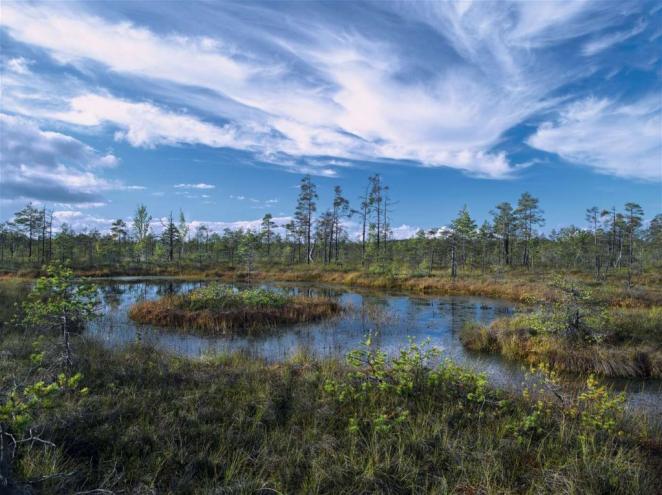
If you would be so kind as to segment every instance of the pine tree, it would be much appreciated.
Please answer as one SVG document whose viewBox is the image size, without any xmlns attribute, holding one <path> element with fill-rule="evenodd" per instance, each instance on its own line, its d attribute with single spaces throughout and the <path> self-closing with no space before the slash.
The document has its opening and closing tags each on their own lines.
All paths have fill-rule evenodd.
<svg viewBox="0 0 662 495">
<path fill-rule="evenodd" d="M 634 259 L 634 254 L 635 232 L 641 227 L 644 213 L 642 208 L 639 204 L 631 202 L 626 203 L 624 208 L 626 213 L 626 230 L 628 238 L 628 284 L 631 285 L 631 272 Z"/>
<path fill-rule="evenodd" d="M 362 266 L 365 266 L 366 256 L 366 236 L 368 227 L 369 219 L 371 212 L 372 206 L 370 202 L 369 185 L 366 189 L 364 196 L 360 197 L 361 203 L 361 208 L 360 212 L 362 221 L 361 253 L 361 262 Z"/>
<path fill-rule="evenodd" d="M 452 227 L 456 240 L 461 244 L 461 257 L 460 261 L 463 267 L 466 265 L 466 244 L 474 239 L 476 232 L 477 226 L 475 222 L 471 217 L 465 204 L 463 208 L 459 212 L 457 217 L 452 222 Z"/>
<path fill-rule="evenodd" d="M 178 227 L 177 225 L 179 244 L 180 248 L 179 251 L 179 259 L 181 260 L 184 254 L 185 243 L 187 239 L 189 231 L 189 227 L 186 221 L 185 216 L 182 210 L 180 208 Z"/>
<path fill-rule="evenodd" d="M 146 251 L 146 243 L 149 235 L 152 216 L 149 214 L 145 205 L 141 204 L 136 210 L 133 220 L 133 227 L 137 242 L 137 246 L 140 252 L 140 256 L 141 260 L 144 260 Z"/>
<path fill-rule="evenodd" d="M 34 236 L 39 232 L 39 211 L 33 205 L 31 201 L 30 203 L 20 211 L 15 213 L 14 222 L 13 222 L 22 233 L 27 236 L 28 244 L 28 258 L 32 258 Z"/>
<path fill-rule="evenodd" d="M 273 231 L 278 225 L 273 221 L 273 217 L 271 213 L 266 213 L 262 220 L 261 227 L 261 231 L 262 237 L 266 240 L 267 252 L 267 256 L 270 257 L 271 253 L 271 246 Z"/>
<path fill-rule="evenodd" d="M 340 186 L 335 186 L 334 193 L 332 216 L 331 244 L 333 245 L 336 263 L 339 259 L 339 241 L 343 231 L 341 222 L 342 218 L 346 218 L 351 216 L 351 212 L 348 200 L 342 196 L 342 190 Z M 331 261 L 331 255 L 328 260 Z"/>
<path fill-rule="evenodd" d="M 502 202 L 496 206 L 496 209 L 491 211 L 493 218 L 494 231 L 501 239 L 504 264 L 506 265 L 510 265 L 512 261 L 511 250 L 511 241 L 514 235 L 515 219 L 513 213 L 513 209 L 511 204 L 507 202 Z"/>
<path fill-rule="evenodd" d="M 593 235 L 594 241 L 594 263 L 596 278 L 600 276 L 601 262 L 599 250 L 598 239 L 598 224 L 600 215 L 600 211 L 598 207 L 594 206 L 586 210 L 586 219 L 591 227 Z"/>
<path fill-rule="evenodd" d="M 315 185 L 308 174 L 301 180 L 300 189 L 295 212 L 295 218 L 297 225 L 303 234 L 306 242 L 306 261 L 309 265 L 313 260 L 312 232 L 314 221 L 313 217 L 316 210 L 316 201 L 318 198 Z"/>
<path fill-rule="evenodd" d="M 122 247 L 128 235 L 127 224 L 121 219 L 116 219 L 111 225 L 111 235 L 112 239 L 118 242 L 119 247 L 119 251 L 120 259 L 122 256 Z"/>
<path fill-rule="evenodd" d="M 487 249 L 489 241 L 492 237 L 493 233 L 492 227 L 486 219 L 479 229 L 478 236 L 480 240 L 481 246 L 481 273 L 484 273 L 486 265 L 487 259 Z"/>
<path fill-rule="evenodd" d="M 524 247 L 522 261 L 524 266 L 530 267 L 531 263 L 530 248 L 530 242 L 533 236 L 535 225 L 544 225 L 543 211 L 538 207 L 539 200 L 527 192 L 525 192 L 519 198 L 517 207 L 514 212 L 517 227 L 523 235 Z"/>
<path fill-rule="evenodd" d="M 174 250 L 175 246 L 180 239 L 180 234 L 179 230 L 175 224 L 174 221 L 172 212 L 171 211 L 165 222 L 162 222 L 164 229 L 161 236 L 161 239 L 164 245 L 166 246 L 168 254 L 168 259 L 171 263 L 174 258 Z"/>
</svg>

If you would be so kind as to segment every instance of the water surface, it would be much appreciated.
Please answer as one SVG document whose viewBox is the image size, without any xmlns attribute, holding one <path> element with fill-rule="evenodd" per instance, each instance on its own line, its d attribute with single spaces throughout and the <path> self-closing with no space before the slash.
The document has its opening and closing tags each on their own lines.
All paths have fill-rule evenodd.
<svg viewBox="0 0 662 495">
<path fill-rule="evenodd" d="M 137 301 L 155 299 L 166 295 L 186 292 L 209 283 L 209 281 L 187 281 L 157 277 L 145 278 L 122 277 L 97 281 L 103 304 L 102 317 L 88 325 L 87 333 L 114 348 L 138 341 L 148 342 L 165 351 L 194 358 L 209 355 L 239 351 L 271 361 L 283 360 L 301 351 L 317 357 L 342 357 L 349 351 L 360 346 L 369 332 L 373 334 L 373 343 L 391 355 L 408 345 L 410 338 L 419 343 L 429 338 L 431 344 L 443 350 L 443 355 L 468 368 L 487 373 L 491 383 L 501 388 L 519 389 L 528 377 L 521 365 L 493 356 L 469 352 L 460 343 L 458 333 L 466 322 L 488 323 L 501 316 L 512 314 L 516 309 L 513 303 L 497 299 L 469 296 L 424 296 L 310 283 L 260 283 L 261 287 L 293 294 L 324 295 L 337 297 L 345 310 L 341 315 L 321 322 L 282 326 L 256 336 L 201 336 L 176 330 L 137 324 L 128 318 L 128 308 Z M 662 381 L 619 380 L 606 380 L 617 389 L 628 391 L 628 407 L 645 411 L 662 421 Z"/>
<path fill-rule="evenodd" d="M 420 342 L 428 338 L 432 345 L 443 350 L 443 355 L 466 367 L 486 373 L 494 386 L 510 389 L 520 389 L 527 376 L 522 366 L 496 356 L 466 352 L 457 336 L 464 323 L 474 321 L 486 324 L 501 316 L 512 314 L 516 309 L 512 302 L 490 298 L 458 296 L 424 296 L 367 289 L 350 289 L 340 286 L 305 283 L 264 283 L 259 286 L 294 294 L 319 294 L 337 297 L 345 310 L 341 315 L 321 322 L 283 326 L 256 336 L 229 337 L 217 336 L 202 336 L 177 330 L 137 324 L 128 318 L 128 308 L 137 301 L 155 299 L 167 294 L 183 293 L 206 284 L 210 281 L 191 281 L 162 277 L 119 277 L 95 280 L 102 300 L 101 316 L 86 327 L 86 334 L 109 347 L 120 347 L 139 341 L 150 343 L 163 351 L 194 358 L 209 355 L 239 351 L 271 361 L 283 360 L 301 351 L 320 357 L 330 356 L 339 357 L 360 346 L 369 332 L 373 333 L 373 343 L 392 355 L 408 345 L 410 339 Z M 662 425 L 662 381 L 637 379 L 602 379 L 618 390 L 626 390 L 628 408 L 646 413 Z M 22 300 L 29 286 L 7 287 L 0 285 L 1 305 L 0 322 L 8 321 L 13 300 Z"/>
</svg>

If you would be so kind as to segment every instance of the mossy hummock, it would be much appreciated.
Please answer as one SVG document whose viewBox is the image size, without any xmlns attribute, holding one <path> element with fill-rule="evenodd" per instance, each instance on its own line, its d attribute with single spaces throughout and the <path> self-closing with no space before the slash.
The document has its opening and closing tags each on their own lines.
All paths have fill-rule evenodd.
<svg viewBox="0 0 662 495">
<path fill-rule="evenodd" d="M 138 323 L 166 327 L 198 330 L 214 334 L 241 333 L 251 333 L 271 328 L 280 325 L 316 321 L 333 316 L 341 311 L 341 305 L 332 298 L 324 297 L 291 296 L 265 289 L 251 289 L 237 290 L 217 283 L 181 295 L 167 296 L 155 301 L 144 301 L 133 305 L 129 311 L 129 317 Z"/>
<path fill-rule="evenodd" d="M 608 377 L 637 378 L 662 378 L 662 349 L 659 342 L 659 330 L 662 326 L 662 314 L 658 308 L 645 309 L 611 309 L 605 316 L 596 339 L 585 343 L 576 339 L 572 340 L 559 331 L 550 331 L 548 322 L 535 312 L 496 320 L 489 325 L 470 324 L 464 327 L 460 333 L 460 340 L 466 348 L 473 351 L 499 354 L 508 359 L 525 362 L 530 365 L 546 364 L 557 371 L 584 374 L 591 373 Z"/>
</svg>

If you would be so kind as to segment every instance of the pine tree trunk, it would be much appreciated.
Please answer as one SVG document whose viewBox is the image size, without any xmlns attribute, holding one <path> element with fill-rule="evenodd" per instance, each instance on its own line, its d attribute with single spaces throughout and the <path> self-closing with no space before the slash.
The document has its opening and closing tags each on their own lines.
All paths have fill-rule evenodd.
<svg viewBox="0 0 662 495">
<path fill-rule="evenodd" d="M 451 276 L 454 280 L 457 276 L 457 270 L 456 249 L 456 243 L 454 239 L 453 240 L 451 246 Z"/>
</svg>

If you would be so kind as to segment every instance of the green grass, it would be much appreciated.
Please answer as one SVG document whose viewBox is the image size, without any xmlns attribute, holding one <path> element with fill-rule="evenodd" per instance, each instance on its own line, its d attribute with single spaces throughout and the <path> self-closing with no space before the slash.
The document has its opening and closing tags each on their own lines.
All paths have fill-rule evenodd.
<svg viewBox="0 0 662 495">
<path fill-rule="evenodd" d="M 271 290 L 259 288 L 236 290 L 231 287 L 213 283 L 208 286 L 191 291 L 179 297 L 176 303 L 179 309 L 194 311 L 210 309 L 219 311 L 246 308 L 280 308 L 292 302 L 293 298 L 282 293 Z"/>
<path fill-rule="evenodd" d="M 506 395 L 490 388 L 482 376 L 467 372 L 448 362 L 432 367 L 423 348 L 413 347 L 388 365 L 380 352 L 361 350 L 353 353 L 349 362 L 313 359 L 302 354 L 278 365 L 237 354 L 199 360 L 177 359 L 140 344 L 121 351 L 110 351 L 91 341 L 77 341 L 75 366 L 83 375 L 80 386 L 90 388 L 87 395 L 63 391 L 48 406 L 36 410 L 29 426 L 56 446 L 24 445 L 13 464 L 14 478 L 21 485 L 28 483 L 39 493 L 71 493 L 99 489 L 125 493 L 335 493 L 570 493 L 583 494 L 616 493 L 648 494 L 659 492 L 659 443 L 642 420 L 624 416 L 614 398 L 594 383 L 561 403 L 541 390 L 531 390 L 528 397 Z M 55 350 L 52 336 L 33 346 L 34 335 L 6 332 L 0 336 L 0 390 L 8 391 L 16 379 L 52 381 L 58 371 L 51 366 Z M 45 354 L 39 366 L 31 356 L 41 348 Z"/>
</svg>

